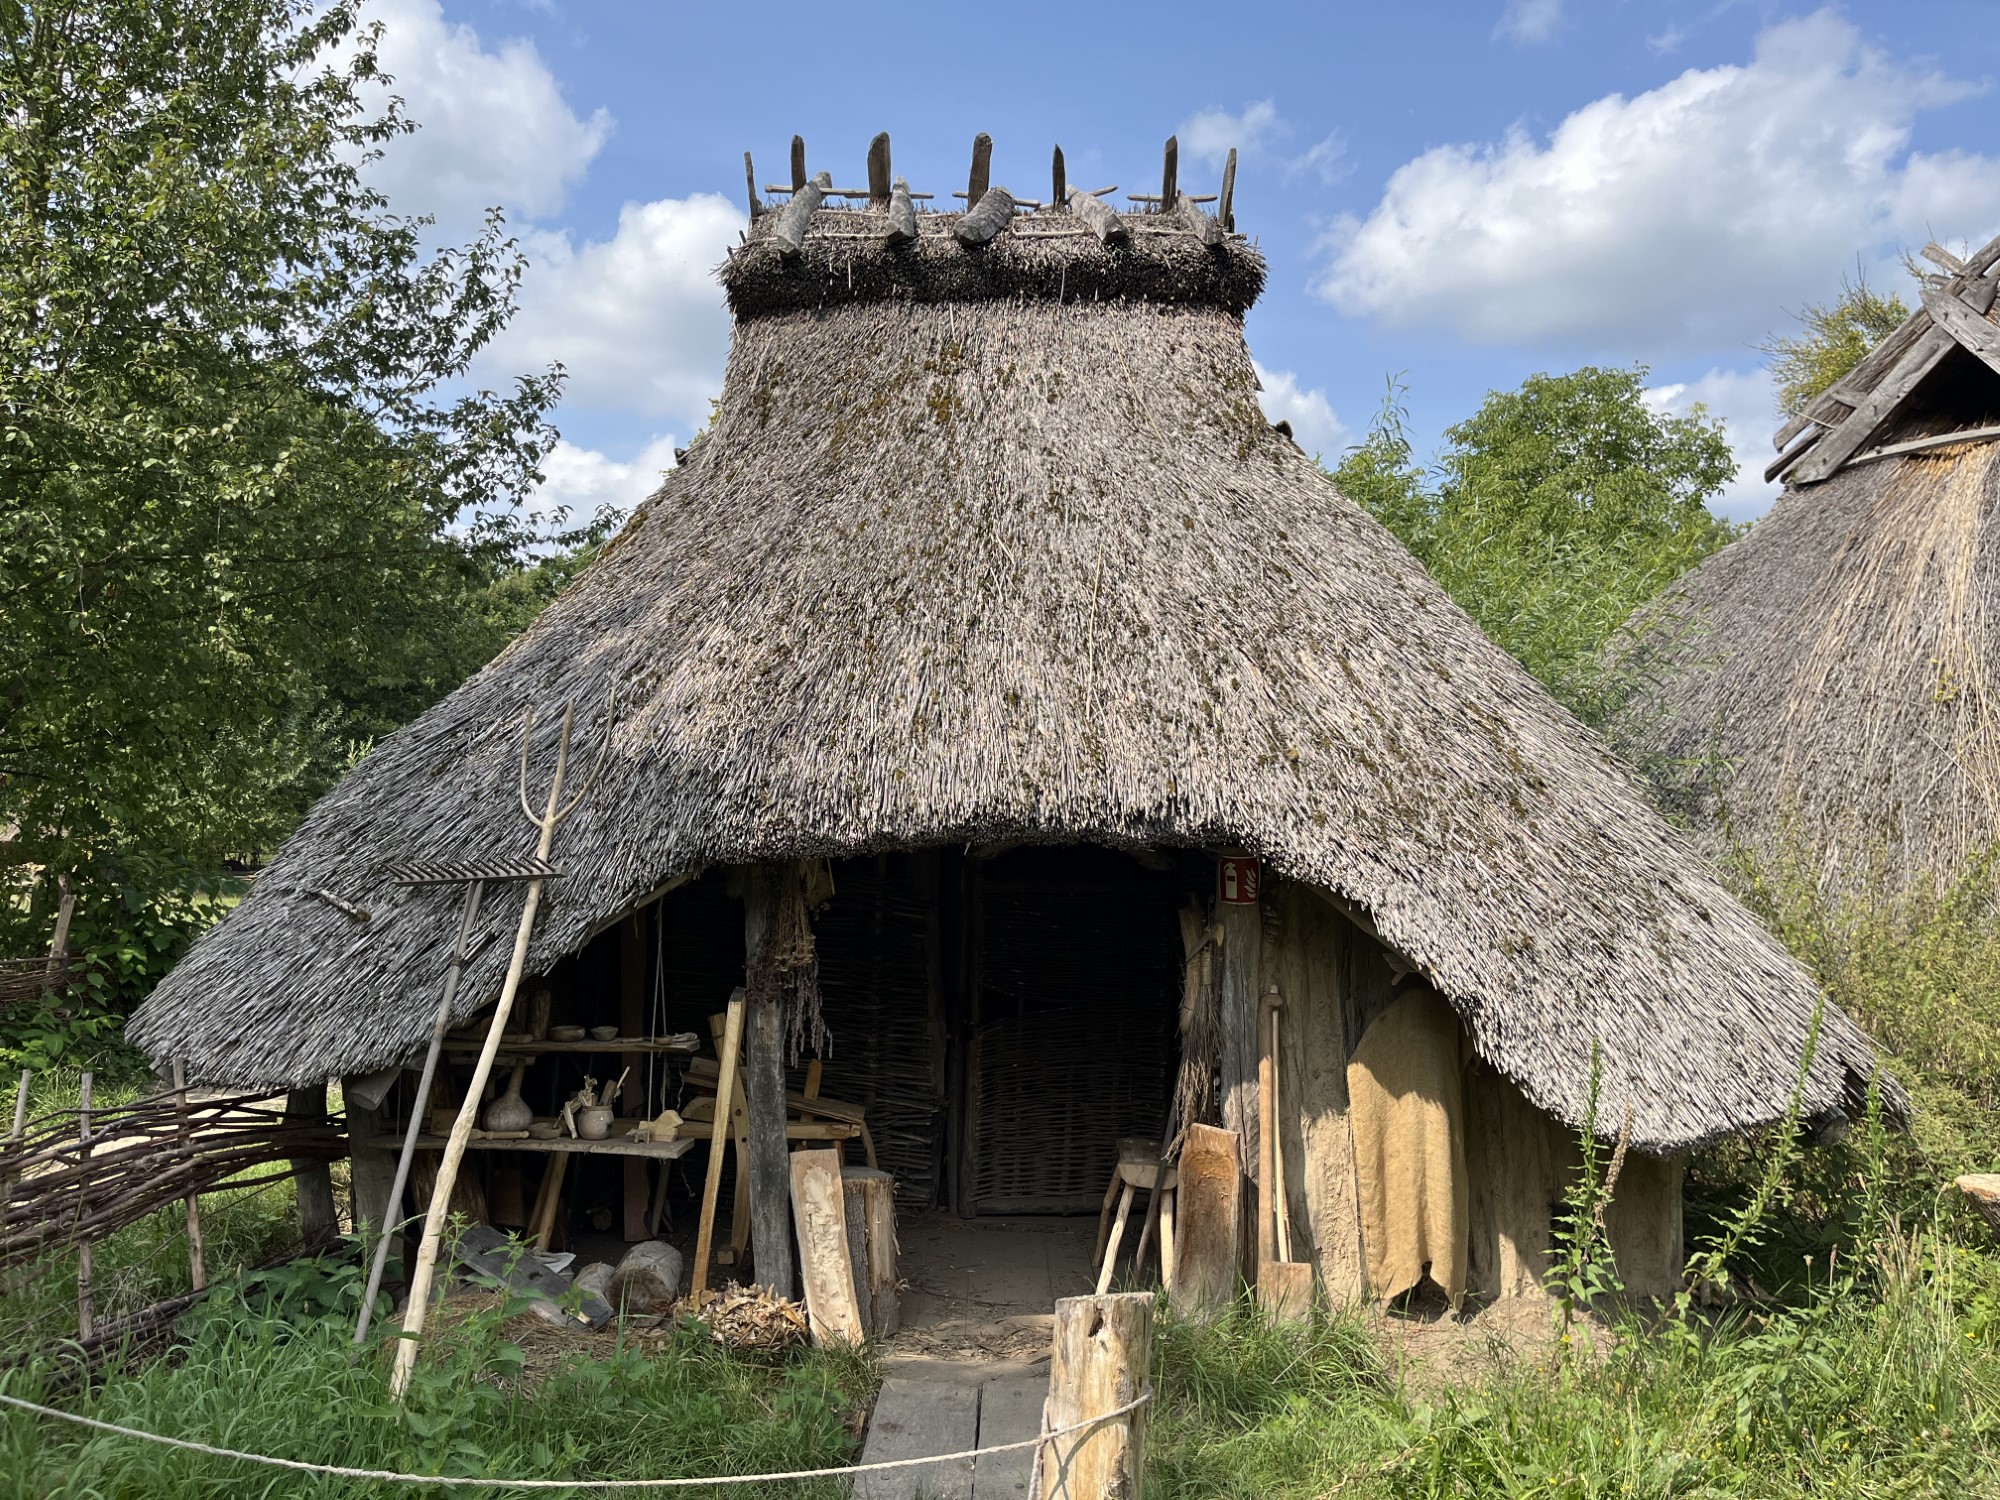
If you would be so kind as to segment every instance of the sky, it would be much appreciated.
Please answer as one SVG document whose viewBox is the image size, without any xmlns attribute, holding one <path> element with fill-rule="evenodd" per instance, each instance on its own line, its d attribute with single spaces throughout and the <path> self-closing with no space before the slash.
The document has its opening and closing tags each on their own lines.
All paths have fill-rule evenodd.
<svg viewBox="0 0 2000 1500">
<path fill-rule="evenodd" d="M 370 169 L 399 212 L 435 214 L 440 235 L 469 236 L 487 207 L 500 206 L 531 259 L 517 319 L 475 367 L 488 384 L 560 360 L 569 376 L 541 505 L 630 507 L 650 492 L 719 393 L 730 329 L 714 270 L 747 218 L 741 153 L 752 151 L 761 183 L 785 179 L 792 134 L 805 137 L 809 170 L 861 181 L 869 139 L 890 131 L 896 172 L 941 197 L 963 187 L 976 132 L 994 137 L 992 180 L 1026 197 L 1046 197 L 1051 147 L 1063 146 L 1072 183 L 1157 192 L 1164 139 L 1178 135 L 1183 189 L 1213 192 L 1228 148 L 1239 150 L 1235 219 L 1269 259 L 1269 287 L 1245 322 L 1268 410 L 1330 464 L 1363 435 L 1394 379 L 1424 455 L 1491 390 L 1589 363 L 1646 366 L 1652 400 L 1676 412 L 1700 403 L 1725 425 L 1743 468 L 1715 507 L 1738 520 L 1762 514 L 1775 493 L 1760 480 L 1776 421 L 1760 343 L 1859 273 L 1884 289 L 1904 286 L 1903 258 L 1933 238 L 1957 250 L 2000 231 L 2000 160 L 1981 146 L 2000 137 L 2000 34 L 1991 0 L 1813 6 L 1740 0 L 1435 0 L 1278 6 L 1082 5 L 691 6 L 659 0 L 366 0 L 395 89 L 421 127 Z"/>
</svg>

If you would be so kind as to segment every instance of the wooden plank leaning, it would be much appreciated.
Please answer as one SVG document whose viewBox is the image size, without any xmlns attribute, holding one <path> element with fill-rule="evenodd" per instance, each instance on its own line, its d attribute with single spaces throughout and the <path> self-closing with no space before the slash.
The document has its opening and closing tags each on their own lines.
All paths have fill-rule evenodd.
<svg viewBox="0 0 2000 1500">
<path fill-rule="evenodd" d="M 709 1160 L 706 1173 L 690 1285 L 690 1297 L 699 1300 L 707 1288 L 718 1199 L 727 1144 L 728 1123 L 733 1105 L 746 1003 L 744 992 L 739 989 L 728 1001 L 725 1024 L 718 1055 L 719 1066 L 715 1102 L 715 1128 L 711 1136 Z"/>
<path fill-rule="evenodd" d="M 542 876 L 529 881 L 509 967 L 483 1046 L 442 1154 L 430 1200 L 390 1382 L 391 1396 L 400 1401 L 407 1390 L 424 1324 L 454 1186 L 524 971 L 529 945 L 544 885 Z M 539 816 L 527 800 L 527 778 L 534 723 L 532 707 L 526 715 L 519 774 L 519 796 L 524 812 L 539 831 L 536 859 L 547 862 L 557 827 L 574 813 L 599 777 L 608 754 L 616 711 L 615 687 L 607 705 L 603 742 L 596 761 L 582 788 L 565 804 L 562 798 L 574 720 L 574 703 L 565 704 L 554 771 L 544 810 Z"/>
</svg>

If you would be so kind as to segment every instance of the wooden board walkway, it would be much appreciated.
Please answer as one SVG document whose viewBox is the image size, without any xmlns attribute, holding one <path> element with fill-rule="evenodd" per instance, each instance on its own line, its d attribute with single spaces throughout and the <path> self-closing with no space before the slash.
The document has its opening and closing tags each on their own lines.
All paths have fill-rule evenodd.
<svg viewBox="0 0 2000 1500">
<path fill-rule="evenodd" d="M 882 1386 L 869 1425 L 861 1463 L 867 1463 L 982 1448 L 1033 1438 L 1039 1431 L 1048 1382 L 1045 1365 L 1025 1374 L 1016 1365 L 983 1381 L 892 1376 Z M 984 1458 L 857 1477 L 855 1500 L 1016 1500 L 1027 1495 L 1033 1452 L 1025 1448 Z"/>
</svg>

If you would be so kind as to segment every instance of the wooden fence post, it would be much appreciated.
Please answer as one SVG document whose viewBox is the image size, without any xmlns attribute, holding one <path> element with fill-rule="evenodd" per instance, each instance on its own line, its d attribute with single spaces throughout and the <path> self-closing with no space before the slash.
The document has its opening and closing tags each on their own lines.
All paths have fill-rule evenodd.
<svg viewBox="0 0 2000 1500">
<path fill-rule="evenodd" d="M 1043 1432 L 1050 1433 L 1118 1411 L 1148 1391 L 1153 1311 L 1153 1296 L 1137 1292 L 1058 1299 L 1056 1304 L 1049 1395 L 1044 1409 Z M 1142 1493 L 1147 1406 L 1083 1431 L 1047 1440 L 1037 1451 L 1029 1489 L 1035 1500 L 1138 1500 Z"/>
<path fill-rule="evenodd" d="M 201 1291 L 206 1287 L 205 1252 L 199 1205 L 199 1192 L 190 1190 L 185 1199 L 191 1291 Z M 172 1065 L 172 1080 L 176 1095 L 176 1108 L 181 1120 L 180 1135 L 184 1147 L 191 1143 L 192 1134 L 187 1122 L 188 1103 L 184 1060 L 176 1059 Z"/>
<path fill-rule="evenodd" d="M 77 1285 L 78 1335 L 80 1340 L 87 1340 L 92 1336 L 94 1322 L 93 1263 L 92 1245 L 87 1234 L 79 1238 L 77 1249 L 78 1257 Z M 86 1159 L 90 1153 L 90 1121 L 93 1080 L 93 1073 L 86 1071 L 81 1074 L 79 1106 L 79 1160 Z"/>
</svg>

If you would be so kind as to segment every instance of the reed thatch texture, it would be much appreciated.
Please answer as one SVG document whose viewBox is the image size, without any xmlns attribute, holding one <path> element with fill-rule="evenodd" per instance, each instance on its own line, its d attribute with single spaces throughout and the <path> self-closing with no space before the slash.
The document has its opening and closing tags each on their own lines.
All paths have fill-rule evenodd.
<svg viewBox="0 0 2000 1500">
<path fill-rule="evenodd" d="M 1873 886 L 1926 889 L 1953 879 L 2000 838 L 2000 636 L 1999 446 L 1983 441 L 1849 467 L 1810 489 L 1790 489 L 1749 533 L 1692 571 L 1638 617 L 1613 658 L 1629 695 L 1612 725 L 1615 740 L 1718 842 L 1735 838 L 1767 859 L 1811 858 L 1829 892 Z"/>
<path fill-rule="evenodd" d="M 1663 824 L 1627 772 L 1451 603 L 1405 551 L 1263 418 L 1238 312 L 1262 265 L 1239 239 L 1211 250 L 1146 222 L 1125 249 L 1024 221 L 979 251 L 938 243 L 951 216 L 925 216 L 918 256 L 971 286 L 1007 256 L 1026 266 L 994 295 L 919 298 L 899 257 L 860 231 L 875 215 L 824 210 L 791 270 L 759 231 L 723 272 L 740 310 L 722 404 L 711 429 L 611 545 L 525 636 L 445 701 L 382 744 L 310 814 L 249 898 L 195 947 L 132 1021 L 132 1036 L 155 1057 L 186 1056 L 199 1076 L 277 1083 L 378 1067 L 422 1044 L 455 914 L 452 894 L 389 888 L 379 871 L 392 858 L 511 855 L 529 846 L 513 788 L 523 707 L 545 710 L 534 765 L 546 777 L 556 704 L 575 698 L 588 745 L 614 681 L 623 695 L 604 779 L 563 833 L 531 959 L 544 968 L 680 872 L 703 866 L 997 840 L 1245 848 L 1364 911 L 1458 1008 L 1480 1052 L 1546 1111 L 1580 1124 L 1598 1052 L 1608 1120 L 1631 1110 L 1635 1146 L 1669 1151 L 1776 1118 L 1789 1097 L 1817 996 L 1810 979 Z M 1874 1062 L 1864 1037 L 1831 1013 L 1807 1090 L 1814 1112 L 1851 1103 Z M 494 899 L 461 993 L 468 1013 L 495 993 L 517 905 Z M 360 923 L 312 891 L 368 908 Z"/>
</svg>

